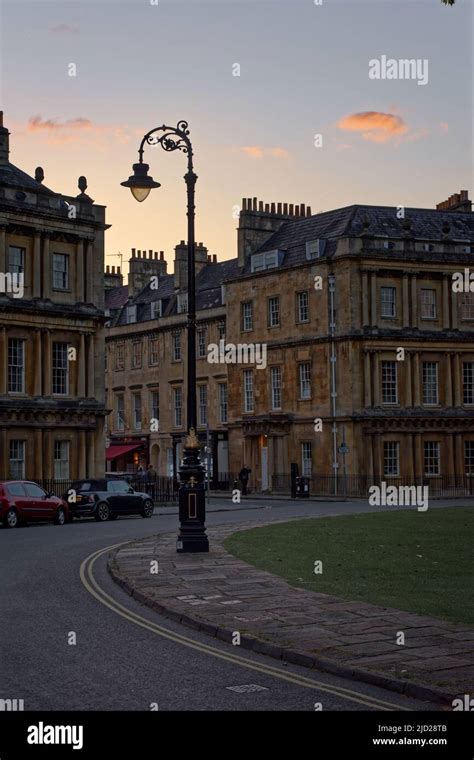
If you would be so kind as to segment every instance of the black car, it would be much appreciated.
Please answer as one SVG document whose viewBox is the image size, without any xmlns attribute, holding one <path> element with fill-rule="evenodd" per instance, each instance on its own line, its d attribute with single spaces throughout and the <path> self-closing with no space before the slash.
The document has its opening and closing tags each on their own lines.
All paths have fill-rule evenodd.
<svg viewBox="0 0 474 760">
<path fill-rule="evenodd" d="M 69 516 L 71 520 L 77 517 L 93 517 L 98 521 L 105 521 L 109 519 L 115 519 L 120 515 L 127 515 L 138 514 L 145 518 L 152 517 L 154 510 L 153 501 L 147 493 L 137 492 L 126 480 L 104 479 L 85 479 L 73 482 L 70 489 L 63 497 L 69 507 Z"/>
</svg>

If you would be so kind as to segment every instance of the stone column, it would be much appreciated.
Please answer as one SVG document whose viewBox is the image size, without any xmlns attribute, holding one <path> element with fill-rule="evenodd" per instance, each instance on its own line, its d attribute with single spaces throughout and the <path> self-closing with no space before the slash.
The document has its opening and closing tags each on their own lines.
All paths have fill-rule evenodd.
<svg viewBox="0 0 474 760">
<path fill-rule="evenodd" d="M 77 396 L 80 398 L 84 398 L 86 394 L 86 364 L 85 335 L 81 331 L 79 349 L 77 360 L 77 371 L 78 375 L 77 386 Z"/>
<path fill-rule="evenodd" d="M 34 430 L 34 478 L 42 479 L 44 475 L 43 470 L 43 430 L 38 428 Z"/>
<path fill-rule="evenodd" d="M 43 363 L 43 396 L 51 396 L 52 392 L 52 351 L 51 332 L 48 328 L 43 331 L 43 349 L 42 353 Z"/>
<path fill-rule="evenodd" d="M 80 430 L 78 433 L 79 442 L 78 443 L 78 479 L 82 479 L 86 478 L 86 435 L 85 430 Z"/>
<path fill-rule="evenodd" d="M 405 407 L 412 407 L 413 403 L 412 394 L 412 374 L 411 353 L 405 350 Z"/>
<path fill-rule="evenodd" d="M 371 325 L 376 327 L 377 323 L 377 274 L 374 270 L 371 273 Z"/>
<path fill-rule="evenodd" d="M 362 270 L 362 326 L 366 326 L 369 325 L 369 301 L 368 278 L 368 274 L 366 270 Z"/>
<path fill-rule="evenodd" d="M 94 286 L 93 267 L 93 242 L 90 240 L 86 240 L 86 290 L 85 299 L 84 299 L 86 303 L 94 303 L 93 290 Z"/>
<path fill-rule="evenodd" d="M 44 477 L 49 479 L 53 477 L 53 449 L 52 430 L 45 430 L 43 436 L 43 448 L 44 452 L 43 457 L 43 467 Z"/>
<path fill-rule="evenodd" d="M 451 353 L 447 352 L 445 356 L 446 380 L 446 394 L 445 407 L 453 407 L 453 399 L 452 376 L 452 372 Z"/>
<path fill-rule="evenodd" d="M 95 370 L 94 365 L 94 336 L 91 332 L 88 337 L 87 366 L 87 398 L 93 398 L 95 393 L 94 388 L 94 374 Z"/>
<path fill-rule="evenodd" d="M 447 466 L 447 475 L 452 477 L 455 473 L 454 445 L 454 435 L 447 431 L 446 438 Z"/>
<path fill-rule="evenodd" d="M 95 477 L 95 431 L 87 431 L 87 472 L 86 477 L 90 478 Z"/>
<path fill-rule="evenodd" d="M 371 360 L 370 353 L 368 349 L 364 349 L 364 406 L 367 408 L 371 406 L 371 401 L 372 397 L 371 390 Z"/>
<path fill-rule="evenodd" d="M 402 284 L 402 327 L 408 327 L 410 323 L 409 318 L 409 275 L 408 271 L 403 273 Z"/>
<path fill-rule="evenodd" d="M 373 381 L 372 385 L 373 391 L 373 405 L 376 407 L 380 406 L 380 388 L 379 365 L 379 359 L 377 351 L 371 351 L 372 356 L 373 370 Z"/>
<path fill-rule="evenodd" d="M 462 406 L 461 383 L 460 353 L 455 351 L 454 356 L 454 406 L 458 407 Z"/>
<path fill-rule="evenodd" d="M 382 456 L 381 433 L 375 433 L 374 440 L 374 478 L 375 482 L 383 481 L 383 467 Z"/>
<path fill-rule="evenodd" d="M 7 393 L 8 351 L 8 347 L 7 330 L 5 326 L 0 328 L 0 395 L 3 395 Z"/>
<path fill-rule="evenodd" d="M 457 308 L 458 304 L 457 295 L 451 288 L 451 325 L 452 329 L 458 329 L 458 313 Z"/>
<path fill-rule="evenodd" d="M 0 428 L 0 479 L 8 479 L 9 475 L 9 451 L 7 435 L 7 428 Z"/>
<path fill-rule="evenodd" d="M 412 326 L 417 328 L 418 324 L 418 309 L 417 279 L 417 274 L 413 273 L 411 277 L 411 291 L 412 313 Z"/>
<path fill-rule="evenodd" d="M 424 464 L 422 442 L 422 437 L 420 433 L 415 433 L 414 437 L 415 457 L 415 480 L 421 480 L 424 476 Z"/>
<path fill-rule="evenodd" d="M 419 352 L 415 351 L 413 356 L 414 360 L 413 365 L 413 378 L 414 400 L 414 406 L 417 407 L 421 406 L 421 384 L 420 369 Z"/>
<path fill-rule="evenodd" d="M 461 433 L 455 433 L 455 474 L 459 476 L 464 475 L 464 460 L 463 441 Z"/>
<path fill-rule="evenodd" d="M 33 395 L 38 397 L 42 395 L 42 349 L 41 328 L 35 328 L 34 337 L 34 356 L 32 356 L 34 367 L 34 376 Z"/>
<path fill-rule="evenodd" d="M 449 302 L 449 291 L 448 276 L 443 274 L 442 287 L 442 301 L 443 323 L 443 329 L 449 329 L 450 325 Z"/>
<path fill-rule="evenodd" d="M 52 270 L 50 252 L 50 239 L 49 235 L 45 234 L 43 236 L 43 258 L 42 262 L 43 276 L 42 278 L 43 282 L 43 298 L 51 298 L 52 278 Z"/>
<path fill-rule="evenodd" d="M 86 253 L 86 242 L 81 239 L 79 239 L 76 245 L 76 279 L 77 283 L 76 294 L 76 301 L 83 304 L 85 300 L 84 295 L 84 260 Z"/>
<path fill-rule="evenodd" d="M 6 273 L 7 264 L 6 245 L 6 224 L 0 224 L 0 273 Z"/>
<path fill-rule="evenodd" d="M 39 230 L 35 230 L 34 234 L 33 251 L 32 283 L 32 292 L 34 298 L 41 298 L 41 233 Z"/>
</svg>

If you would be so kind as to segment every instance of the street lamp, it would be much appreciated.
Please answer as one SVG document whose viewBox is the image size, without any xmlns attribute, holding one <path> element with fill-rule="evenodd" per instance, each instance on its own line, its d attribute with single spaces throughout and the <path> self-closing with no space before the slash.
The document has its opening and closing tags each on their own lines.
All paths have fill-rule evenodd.
<svg viewBox="0 0 474 760">
<path fill-rule="evenodd" d="M 181 120 L 175 128 L 164 125 L 153 129 L 143 137 L 139 150 L 139 162 L 133 165 L 133 174 L 121 185 L 129 188 L 137 201 L 142 202 L 146 199 L 152 189 L 160 187 L 160 183 L 156 182 L 148 175 L 149 165 L 143 162 L 144 145 L 160 145 L 167 152 L 179 150 L 187 155 L 188 170 L 184 176 L 187 188 L 188 248 L 188 300 L 187 323 L 188 338 L 187 343 L 187 377 L 188 387 L 187 410 L 187 435 L 184 446 L 183 460 L 180 470 L 179 511 L 180 529 L 176 545 L 178 553 L 209 551 L 209 544 L 205 529 L 205 496 L 204 481 L 205 471 L 199 456 L 199 444 L 196 434 L 196 362 L 195 249 L 195 210 L 194 199 L 197 176 L 194 172 L 192 143 L 189 138 L 188 122 Z"/>
</svg>

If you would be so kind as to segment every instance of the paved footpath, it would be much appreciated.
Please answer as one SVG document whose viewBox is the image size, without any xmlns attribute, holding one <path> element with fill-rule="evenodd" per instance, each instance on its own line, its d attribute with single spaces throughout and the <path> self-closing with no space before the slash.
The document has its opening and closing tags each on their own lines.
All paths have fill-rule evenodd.
<svg viewBox="0 0 474 760">
<path fill-rule="evenodd" d="M 233 532 L 256 526 L 255 522 L 208 528 L 211 547 L 209 554 L 176 554 L 174 534 L 155 536 L 130 543 L 110 555 L 108 566 L 112 577 L 139 601 L 176 620 L 230 642 L 238 631 L 240 635 L 240 646 L 291 662 L 374 684 L 413 696 L 450 704 L 455 696 L 474 693 L 474 627 L 361 602 L 346 601 L 336 597 L 289 586 L 284 580 L 235 558 L 222 547 L 223 540 Z M 404 632 L 405 645 L 396 644 L 398 633 Z M 151 573 L 153 561 L 158 561 L 158 574 Z"/>
</svg>

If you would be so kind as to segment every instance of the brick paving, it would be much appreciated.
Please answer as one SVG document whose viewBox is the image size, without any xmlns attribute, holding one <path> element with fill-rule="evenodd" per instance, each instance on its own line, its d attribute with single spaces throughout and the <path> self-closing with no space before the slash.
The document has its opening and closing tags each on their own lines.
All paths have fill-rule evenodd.
<svg viewBox="0 0 474 760">
<path fill-rule="evenodd" d="M 183 623 L 230 641 L 234 632 L 240 632 L 242 646 L 296 663 L 376 684 L 415 696 L 449 703 L 456 696 L 474 692 L 474 628 L 425 616 L 361 602 L 346 601 L 336 597 L 289 586 L 283 579 L 253 567 L 229 554 L 222 546 L 223 540 L 235 531 L 258 526 L 251 522 L 245 524 L 220 526 L 208 529 L 211 547 L 209 554 L 176 554 L 174 533 L 155 536 L 131 543 L 113 553 L 109 559 L 109 570 L 116 581 L 140 601 Z M 159 574 L 151 574 L 151 563 L 155 559 L 159 564 Z M 397 635 L 401 630 L 405 636 L 405 645 L 396 644 Z"/>
</svg>

